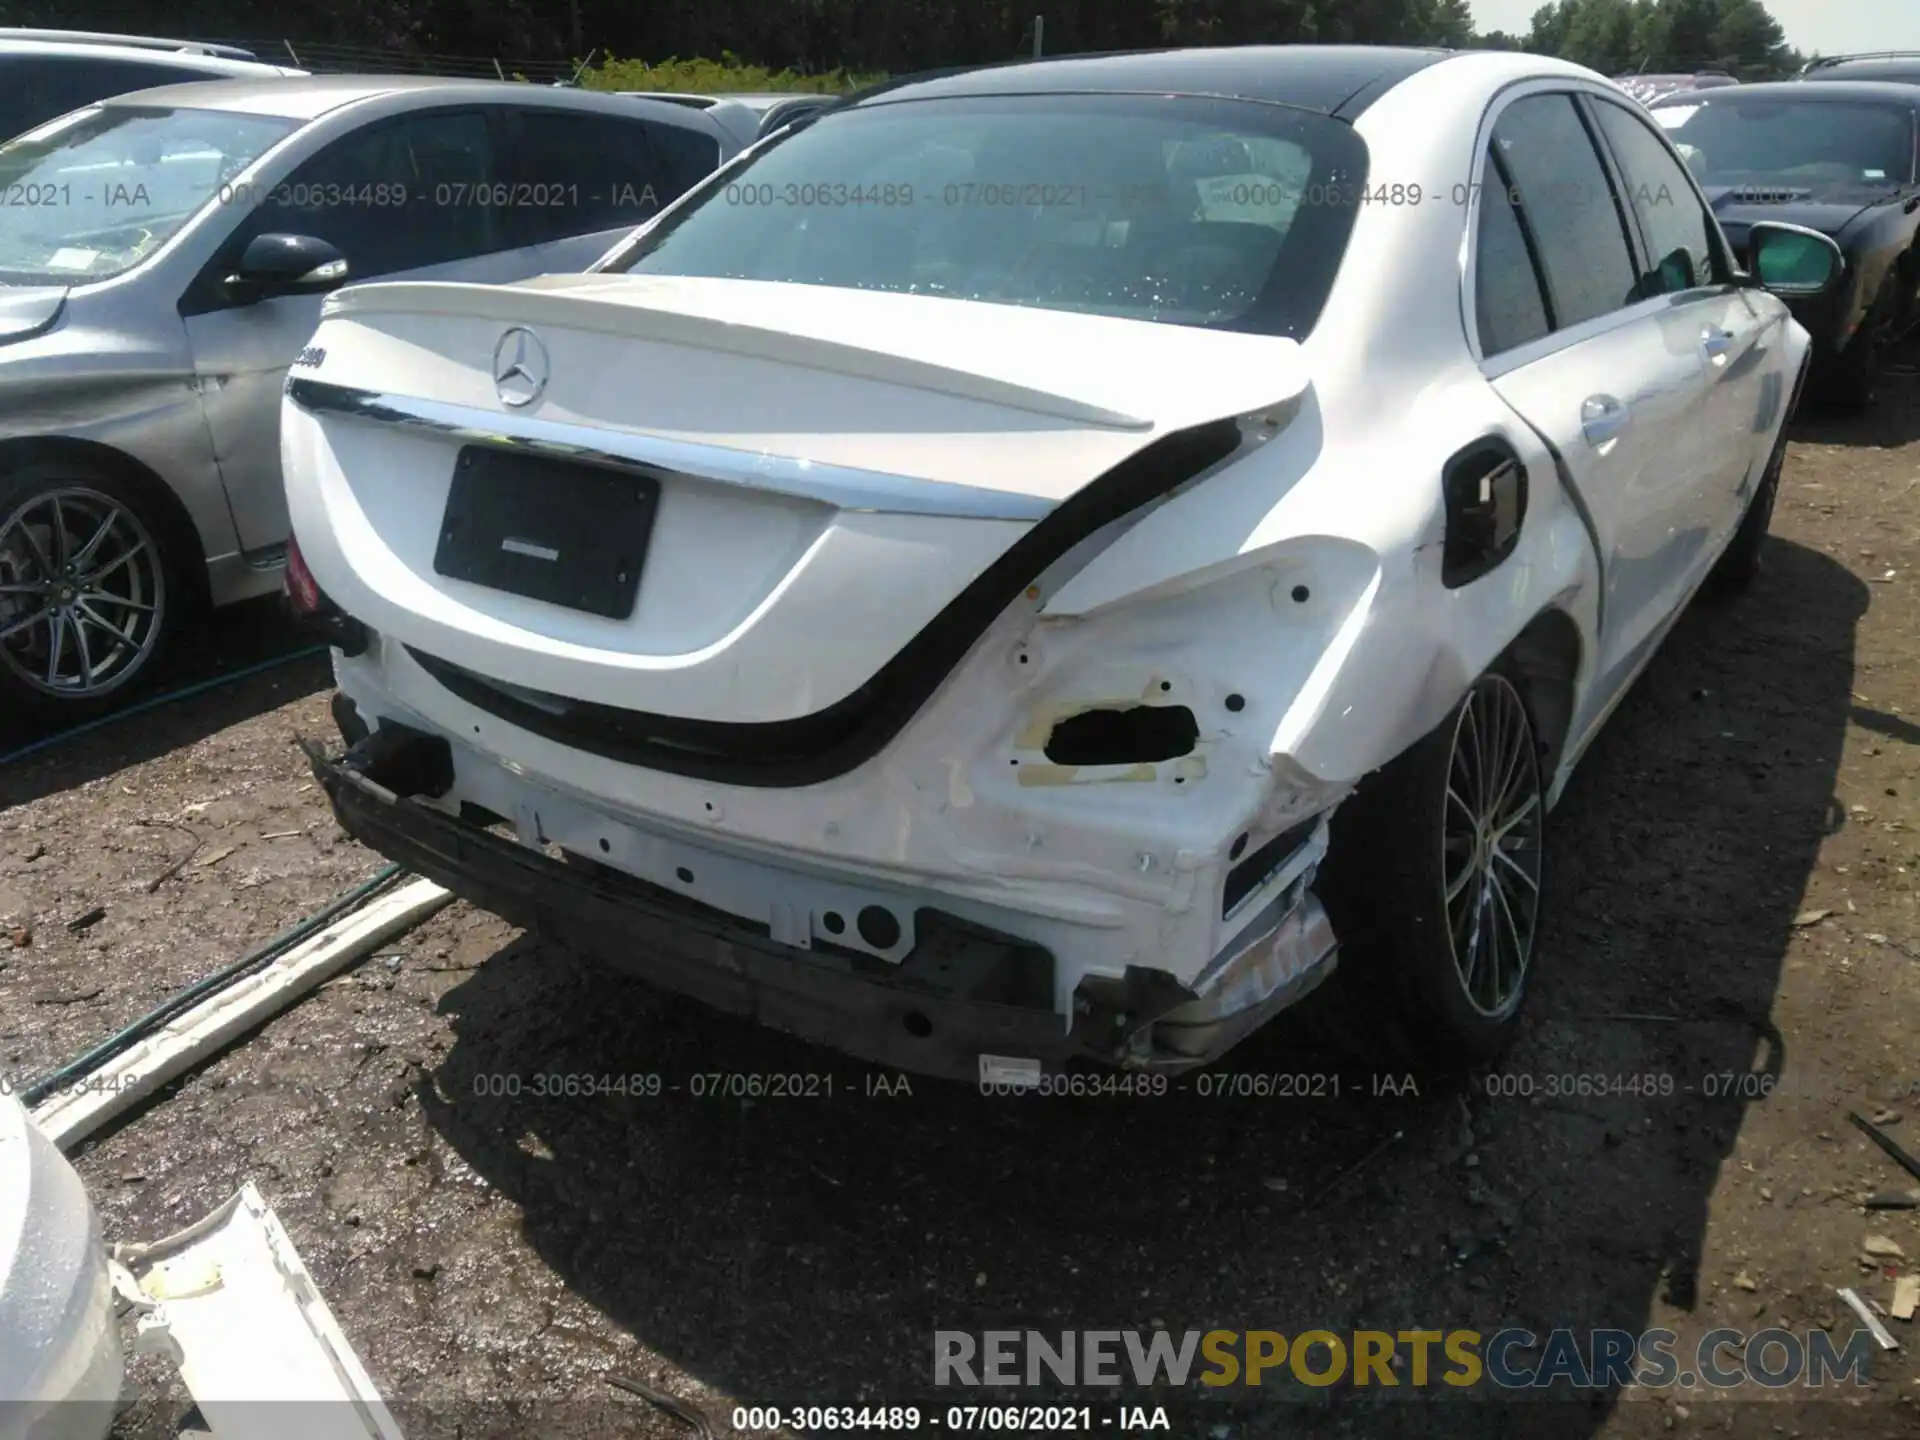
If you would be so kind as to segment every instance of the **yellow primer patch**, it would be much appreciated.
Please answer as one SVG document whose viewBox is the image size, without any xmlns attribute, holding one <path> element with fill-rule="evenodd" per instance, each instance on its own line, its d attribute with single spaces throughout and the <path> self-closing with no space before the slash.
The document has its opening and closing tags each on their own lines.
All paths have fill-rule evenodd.
<svg viewBox="0 0 1920 1440">
<path fill-rule="evenodd" d="M 1158 777 L 1155 765 L 1142 763 L 1130 767 L 1070 766 L 1051 764 L 1022 765 L 1018 770 L 1019 782 L 1024 788 L 1084 784 L 1131 783 L 1152 782 Z"/>
</svg>

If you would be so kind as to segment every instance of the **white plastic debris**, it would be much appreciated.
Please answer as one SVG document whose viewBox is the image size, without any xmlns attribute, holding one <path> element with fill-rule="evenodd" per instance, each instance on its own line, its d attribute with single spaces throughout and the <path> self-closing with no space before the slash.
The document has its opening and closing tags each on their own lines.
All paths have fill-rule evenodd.
<svg viewBox="0 0 1920 1440">
<path fill-rule="evenodd" d="M 148 1244 L 113 1247 L 114 1286 L 137 1315 L 136 1350 L 163 1355 L 175 1365 L 217 1440 L 401 1440 L 400 1430 L 276 1217 L 250 1182 L 216 1212 L 176 1235 Z"/>
<path fill-rule="evenodd" d="M 10 1095 L 0 1095 L 0 1440 L 98 1440 L 111 1426 L 122 1384 L 121 1340 L 115 1321 L 107 1261 L 96 1216 L 77 1173 Z"/>
<path fill-rule="evenodd" d="M 407 932 L 452 899 L 448 892 L 431 881 L 419 879 L 348 913 L 255 972 L 210 995 L 87 1076 L 86 1082 L 53 1095 L 34 1112 L 34 1122 L 63 1149 L 69 1149 L 108 1121 L 139 1104 L 150 1095 L 398 935 Z"/>
<path fill-rule="evenodd" d="M 1848 1305 L 1860 1319 L 1883 1350 L 1892 1350 L 1898 1348 L 1898 1342 L 1856 1292 L 1850 1288 L 1840 1288 L 1835 1291 L 1840 1299 Z"/>
</svg>

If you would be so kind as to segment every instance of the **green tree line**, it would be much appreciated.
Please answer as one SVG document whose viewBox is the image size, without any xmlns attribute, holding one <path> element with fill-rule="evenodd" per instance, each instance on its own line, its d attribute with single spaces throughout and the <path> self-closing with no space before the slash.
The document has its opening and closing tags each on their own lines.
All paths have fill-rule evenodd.
<svg viewBox="0 0 1920 1440">
<path fill-rule="evenodd" d="M 1801 62 L 1761 0 L 1554 0 L 1538 9 L 1526 34 L 1476 33 L 1469 0 L 651 0 L 638 6 L 627 0 L 312 0 L 282 12 L 235 0 L 0 0 L 0 25 L 109 30 L 243 40 L 278 47 L 279 41 L 362 46 L 417 53 L 535 59 L 645 57 L 604 67 L 599 83 L 658 89 L 691 69 L 698 77 L 741 76 L 778 88 L 837 88 L 857 77 L 993 61 L 1031 52 L 1035 13 L 1043 15 L 1046 53 L 1246 43 L 1390 43 L 1520 49 L 1567 58 L 1607 72 L 1724 66 L 1750 79 L 1788 73 Z"/>
</svg>

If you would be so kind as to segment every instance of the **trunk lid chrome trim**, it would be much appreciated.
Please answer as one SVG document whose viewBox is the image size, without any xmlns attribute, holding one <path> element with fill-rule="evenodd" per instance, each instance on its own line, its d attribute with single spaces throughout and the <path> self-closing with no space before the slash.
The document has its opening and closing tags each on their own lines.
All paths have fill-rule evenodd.
<svg viewBox="0 0 1920 1440">
<path fill-rule="evenodd" d="M 653 474 L 663 472 L 815 501 L 849 512 L 909 514 L 966 519 L 1037 521 L 1052 512 L 1058 503 L 1047 498 L 860 469 L 635 432 L 595 429 L 296 377 L 286 383 L 287 399 L 313 413 L 420 429 L 457 440 Z"/>
</svg>

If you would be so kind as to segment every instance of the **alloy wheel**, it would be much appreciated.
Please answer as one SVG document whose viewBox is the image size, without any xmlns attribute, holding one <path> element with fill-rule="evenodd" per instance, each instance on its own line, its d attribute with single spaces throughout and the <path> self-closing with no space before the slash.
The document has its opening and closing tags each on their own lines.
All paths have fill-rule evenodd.
<svg viewBox="0 0 1920 1440">
<path fill-rule="evenodd" d="M 1533 949 L 1541 880 L 1544 798 L 1532 726 L 1519 692 L 1503 677 L 1492 674 L 1473 687 L 1456 718 L 1441 837 L 1445 910 L 1456 975 L 1468 1002 L 1483 1015 L 1500 1020 L 1519 1004 Z"/>
<path fill-rule="evenodd" d="M 155 648 L 165 617 L 165 577 L 156 544 L 140 518 L 116 498 L 82 485 L 35 492 L 0 519 L 0 663 L 32 689 L 63 700 L 87 700 L 106 694 L 132 678 Z"/>
</svg>

